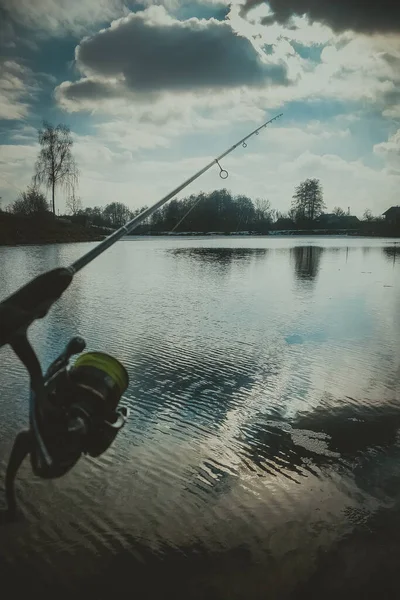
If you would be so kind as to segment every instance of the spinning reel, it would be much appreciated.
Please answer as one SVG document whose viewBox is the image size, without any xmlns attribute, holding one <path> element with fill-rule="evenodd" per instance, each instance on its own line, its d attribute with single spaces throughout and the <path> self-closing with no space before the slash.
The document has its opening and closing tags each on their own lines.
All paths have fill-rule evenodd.
<svg viewBox="0 0 400 600">
<path fill-rule="evenodd" d="M 120 362 L 111 356 L 101 352 L 88 352 L 81 355 L 87 344 L 81 337 L 73 337 L 64 350 L 48 368 L 44 375 L 38 359 L 26 335 L 26 323 L 33 320 L 27 309 L 31 303 L 36 307 L 34 319 L 44 315 L 37 313 L 38 306 L 47 313 L 47 303 L 40 302 L 40 296 L 49 300 L 49 290 L 53 291 L 50 295 L 52 305 L 54 299 L 54 283 L 63 278 L 66 270 L 60 269 L 48 273 L 34 280 L 0 305 L 1 334 L 7 335 L 7 329 L 13 332 L 10 339 L 5 341 L 0 334 L 0 342 L 8 341 L 28 371 L 30 378 L 29 429 L 18 434 L 13 445 L 6 473 L 7 516 L 14 518 L 17 507 L 14 486 L 16 474 L 24 458 L 29 454 L 33 473 L 41 478 L 50 479 L 61 477 L 75 465 L 84 453 L 96 458 L 107 450 L 127 420 L 128 408 L 118 406 L 122 395 L 128 387 L 129 380 L 127 372 Z M 80 354 L 74 364 L 70 365 L 71 356 Z"/>
</svg>

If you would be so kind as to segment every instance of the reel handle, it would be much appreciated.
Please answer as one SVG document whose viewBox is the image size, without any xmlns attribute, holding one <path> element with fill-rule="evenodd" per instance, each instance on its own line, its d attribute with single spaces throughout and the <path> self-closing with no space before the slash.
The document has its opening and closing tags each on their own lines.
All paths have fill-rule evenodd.
<svg viewBox="0 0 400 600">
<path fill-rule="evenodd" d="M 84 339 L 80 336 L 76 336 L 71 339 L 67 345 L 64 353 L 68 359 L 73 355 L 81 353 L 85 348 L 86 347 L 86 343 Z"/>
<path fill-rule="evenodd" d="M 70 358 L 73 355 L 81 353 L 86 347 L 86 343 L 84 339 L 79 336 L 74 336 L 68 343 L 66 347 L 62 353 L 53 361 L 46 371 L 45 380 L 46 381 L 54 375 L 62 368 L 67 366 Z"/>
</svg>

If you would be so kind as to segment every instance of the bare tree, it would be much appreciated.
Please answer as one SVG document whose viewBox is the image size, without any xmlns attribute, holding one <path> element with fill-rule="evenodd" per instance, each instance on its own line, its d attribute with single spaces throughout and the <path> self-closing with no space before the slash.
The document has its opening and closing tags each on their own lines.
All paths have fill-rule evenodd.
<svg viewBox="0 0 400 600">
<path fill-rule="evenodd" d="M 342 217 L 346 215 L 345 211 L 340 207 L 335 207 L 332 212 L 333 212 L 334 215 L 338 217 Z"/>
<path fill-rule="evenodd" d="M 33 186 L 27 188 L 27 192 L 22 192 L 19 198 L 11 205 L 10 210 L 12 213 L 25 216 L 36 216 L 42 214 L 42 215 L 49 211 L 49 206 L 43 193 Z"/>
<path fill-rule="evenodd" d="M 255 216 L 256 220 L 274 221 L 273 220 L 276 212 L 272 209 L 270 201 L 265 199 L 260 198 L 256 198 L 254 202 L 253 201 L 255 212 Z"/>
<path fill-rule="evenodd" d="M 321 184 L 318 179 L 308 179 L 296 186 L 294 197 L 293 195 L 292 207 L 296 210 L 297 218 L 305 218 L 312 221 L 321 214 L 325 206 L 323 199 L 323 193 Z"/>
<path fill-rule="evenodd" d="M 103 213 L 104 218 L 108 220 L 109 224 L 113 227 L 118 228 L 125 224 L 131 217 L 131 211 L 127 206 L 122 203 L 118 202 L 114 202 L 109 204 L 104 208 Z"/>
<path fill-rule="evenodd" d="M 80 197 L 76 195 L 74 190 L 72 190 L 72 191 L 68 198 L 66 202 L 66 207 L 70 214 L 72 215 L 76 215 L 81 211 L 83 207 L 81 198 Z"/>
<path fill-rule="evenodd" d="M 72 151 L 73 141 L 71 135 L 70 130 L 66 125 L 60 124 L 55 127 L 44 120 L 43 125 L 43 129 L 38 132 L 39 141 L 41 148 L 35 167 L 36 174 L 33 179 L 35 184 L 43 184 L 52 191 L 52 210 L 55 215 L 55 191 L 58 186 L 64 187 L 68 191 L 73 190 L 77 184 L 79 172 L 75 161 L 72 155 Z"/>
</svg>

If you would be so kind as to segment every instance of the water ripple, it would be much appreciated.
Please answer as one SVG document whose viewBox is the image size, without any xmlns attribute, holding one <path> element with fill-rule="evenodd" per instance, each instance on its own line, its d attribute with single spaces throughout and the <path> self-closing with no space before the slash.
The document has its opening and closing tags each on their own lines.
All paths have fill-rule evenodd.
<svg viewBox="0 0 400 600">
<path fill-rule="evenodd" d="M 318 557 L 352 534 L 354 528 L 366 527 L 380 510 L 392 510 L 400 498 L 400 420 L 399 277 L 394 254 L 372 240 L 368 255 L 361 241 L 289 241 L 250 238 L 246 240 L 143 240 L 123 242 L 81 274 L 49 316 L 31 331 L 41 359 L 48 361 L 68 336 L 79 332 L 87 338 L 89 348 L 105 349 L 125 363 L 131 382 L 123 401 L 131 410 L 129 421 L 109 450 L 97 459 L 85 457 L 68 476 L 52 482 L 35 479 L 24 462 L 17 484 L 23 520 L 5 528 L 0 547 L 0 563 L 11 579 L 21 572 L 34 591 L 56 583 L 71 594 L 84 590 L 88 594 L 118 593 L 134 578 L 138 590 L 153 598 L 157 579 L 176 597 L 253 598 L 269 589 L 271 598 L 282 598 L 312 573 Z M 8 350 L 3 351 L 0 418 L 1 475 L 15 432 L 26 422 L 26 375 Z M 80 255 L 79 247 L 60 247 L 57 256 L 45 247 L 28 256 L 25 249 L 4 249 L 4 291 L 12 290 L 12 265 L 25 260 L 33 270 Z M 374 282 L 378 273 L 382 281 L 378 290 Z"/>
</svg>

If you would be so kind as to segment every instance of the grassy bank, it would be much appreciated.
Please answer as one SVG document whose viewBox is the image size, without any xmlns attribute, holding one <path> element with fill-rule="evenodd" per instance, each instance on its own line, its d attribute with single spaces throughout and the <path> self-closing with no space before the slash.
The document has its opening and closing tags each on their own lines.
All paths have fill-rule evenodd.
<svg viewBox="0 0 400 600">
<path fill-rule="evenodd" d="M 43 217 L 24 217 L 2 212 L 0 215 L 0 245 L 48 244 L 57 243 L 69 243 L 93 241 L 101 241 L 105 236 L 105 232 L 98 228 L 88 227 L 65 220 L 52 217 L 51 215 Z"/>
</svg>

